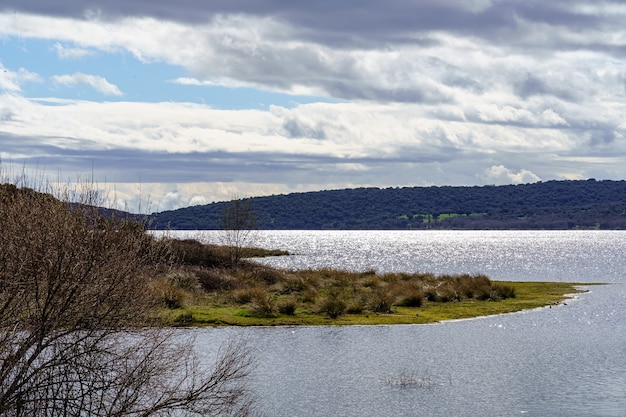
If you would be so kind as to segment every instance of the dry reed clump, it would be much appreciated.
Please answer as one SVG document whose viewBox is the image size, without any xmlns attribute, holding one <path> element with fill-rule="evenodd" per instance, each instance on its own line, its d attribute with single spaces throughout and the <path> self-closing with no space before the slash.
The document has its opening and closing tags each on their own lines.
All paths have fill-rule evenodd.
<svg viewBox="0 0 626 417">
<path fill-rule="evenodd" d="M 272 316 L 275 310 L 275 299 L 274 295 L 268 292 L 265 288 L 257 287 L 252 293 L 249 312 L 253 315 L 261 317 L 267 317 Z"/>
<path fill-rule="evenodd" d="M 370 311 L 377 313 L 387 313 L 391 312 L 392 307 L 395 302 L 395 296 L 392 289 L 385 287 L 374 288 L 369 294 L 368 297 L 367 306 Z"/>
<path fill-rule="evenodd" d="M 196 278 L 201 288 L 206 292 L 217 292 L 230 291 L 240 287 L 241 285 L 241 281 L 235 277 L 232 276 L 227 270 L 220 268 L 192 268 L 190 271 Z"/>
<path fill-rule="evenodd" d="M 310 288 L 310 283 L 304 278 L 293 274 L 289 274 L 284 277 L 283 282 L 280 282 L 277 288 L 280 293 L 285 294 L 301 293 Z"/>
<path fill-rule="evenodd" d="M 298 303 L 296 299 L 292 297 L 293 298 L 284 299 L 278 302 L 276 306 L 277 309 L 279 313 L 287 315 L 294 315 L 298 305 Z"/>
<path fill-rule="evenodd" d="M 179 265 L 189 265 L 207 267 L 227 267 L 229 262 L 227 256 L 219 252 L 214 246 L 203 244 L 197 240 L 191 239 L 177 240 L 179 239 L 168 239 L 163 241 L 169 248 L 174 262 Z"/>
<path fill-rule="evenodd" d="M 361 299 L 354 299 L 348 303 L 346 307 L 345 312 L 348 314 L 360 314 L 364 312 L 365 310 L 365 304 L 363 300 Z"/>
<path fill-rule="evenodd" d="M 397 303 L 398 306 L 409 307 L 421 307 L 424 301 L 425 296 L 422 288 L 418 286 L 406 286 L 401 289 L 401 294 Z"/>
<path fill-rule="evenodd" d="M 251 278 L 256 282 L 262 282 L 268 285 L 272 285 L 280 281 L 284 281 L 285 274 L 281 271 L 274 268 L 266 267 L 262 266 L 258 266 L 251 271 Z"/>
<path fill-rule="evenodd" d="M 165 308 L 172 309 L 182 308 L 185 304 L 185 300 L 190 296 L 187 292 L 168 279 L 163 277 L 162 279 L 151 282 L 150 287 L 150 291 L 153 295 Z"/>
</svg>

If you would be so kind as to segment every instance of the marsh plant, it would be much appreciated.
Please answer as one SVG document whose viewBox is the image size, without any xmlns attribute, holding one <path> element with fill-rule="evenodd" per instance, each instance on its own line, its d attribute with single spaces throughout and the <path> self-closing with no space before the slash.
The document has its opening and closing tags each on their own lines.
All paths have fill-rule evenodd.
<svg viewBox="0 0 626 417">
<path fill-rule="evenodd" d="M 422 376 L 420 377 L 415 374 L 416 373 L 403 371 L 397 375 L 392 376 L 385 379 L 385 383 L 392 386 L 396 386 L 402 388 L 416 387 L 417 388 L 426 388 L 431 387 L 437 384 L 435 379 L 431 376 Z"/>
</svg>

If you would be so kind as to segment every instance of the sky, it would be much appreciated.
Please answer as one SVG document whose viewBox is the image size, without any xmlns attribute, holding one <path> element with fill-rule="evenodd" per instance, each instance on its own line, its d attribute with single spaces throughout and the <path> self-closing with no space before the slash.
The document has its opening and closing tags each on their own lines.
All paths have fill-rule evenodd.
<svg viewBox="0 0 626 417">
<path fill-rule="evenodd" d="M 5 177 L 22 172 L 74 182 L 89 177 L 129 211 L 161 211 L 241 197 L 358 187 L 455 186 L 517 184 L 551 180 L 626 179 L 626 1 L 578 0 L 339 0 L 96 0 L 1 0 L 0 5 L 0 168 Z"/>
</svg>

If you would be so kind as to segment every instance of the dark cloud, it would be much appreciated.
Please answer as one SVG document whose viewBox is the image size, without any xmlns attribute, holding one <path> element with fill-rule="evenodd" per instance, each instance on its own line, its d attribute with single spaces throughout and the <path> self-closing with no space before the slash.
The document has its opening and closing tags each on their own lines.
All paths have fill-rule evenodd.
<svg viewBox="0 0 626 417">
<path fill-rule="evenodd" d="M 311 126 L 301 121 L 292 118 L 287 120 L 283 123 L 283 128 L 289 138 L 303 138 L 324 139 L 327 137 L 324 129 L 320 126 Z"/>
<path fill-rule="evenodd" d="M 614 142 L 616 138 L 615 131 L 608 127 L 601 130 L 596 130 L 592 132 L 590 141 L 590 145 L 593 147 L 603 145 L 608 145 Z"/>
<path fill-rule="evenodd" d="M 529 73 L 524 80 L 516 85 L 516 93 L 522 98 L 526 99 L 532 96 L 541 95 L 551 95 L 564 100 L 571 101 L 576 101 L 576 96 L 572 91 L 558 85 L 551 85 L 538 77 L 530 74 Z"/>
<path fill-rule="evenodd" d="M 420 37 L 420 33 L 433 30 L 460 33 L 487 38 L 495 42 L 518 40 L 519 23 L 526 21 L 546 24 L 552 26 L 566 26 L 582 30 L 598 28 L 612 19 L 572 11 L 572 2 L 567 0 L 544 1 L 534 0 L 508 0 L 495 2 L 483 9 L 472 9 L 472 3 L 464 0 L 426 0 L 409 2 L 404 0 L 348 0 L 338 1 L 320 0 L 308 2 L 276 0 L 236 0 L 220 1 L 188 0 L 102 0 L 98 1 L 68 0 L 53 1 L 41 0 L 4 0 L 0 9 L 22 11 L 39 14 L 84 17 L 97 13 L 104 18 L 114 18 L 122 16 L 146 16 L 197 23 L 205 22 L 220 14 L 241 14 L 275 18 L 289 23 L 300 32 L 300 37 L 322 43 L 335 45 L 380 46 L 389 43 L 430 43 L 429 37 Z M 610 1 L 591 2 L 595 5 L 619 3 Z M 618 25 L 622 22 L 610 22 Z"/>
</svg>

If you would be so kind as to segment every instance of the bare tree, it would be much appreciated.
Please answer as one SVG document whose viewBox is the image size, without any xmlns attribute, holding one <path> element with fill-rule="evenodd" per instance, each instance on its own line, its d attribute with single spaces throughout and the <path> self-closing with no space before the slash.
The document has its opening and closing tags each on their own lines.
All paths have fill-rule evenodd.
<svg viewBox="0 0 626 417">
<path fill-rule="evenodd" d="M 0 184 L 0 415 L 12 417 L 29 416 L 126 416 L 213 415 L 248 416 L 253 412 L 252 402 L 245 384 L 252 364 L 247 348 L 236 343 L 226 345 L 212 368 L 202 364 L 194 350 L 192 337 L 161 326 L 152 313 L 157 303 L 149 290 L 153 277 L 167 266 L 167 247 L 146 234 L 142 225 L 132 220 L 103 214 L 97 203 L 102 200 L 89 188 L 77 193 L 81 200 L 73 202 L 12 185 Z M 66 190 L 55 194 L 67 196 L 74 195 Z"/>
<path fill-rule="evenodd" d="M 240 198 L 235 196 L 230 202 L 226 204 L 222 212 L 220 223 L 223 233 L 223 243 L 228 247 L 231 264 L 236 267 L 244 255 L 245 247 L 249 245 L 254 238 L 254 234 L 256 226 L 256 214 L 252 206 L 252 199 L 248 198 Z"/>
</svg>

